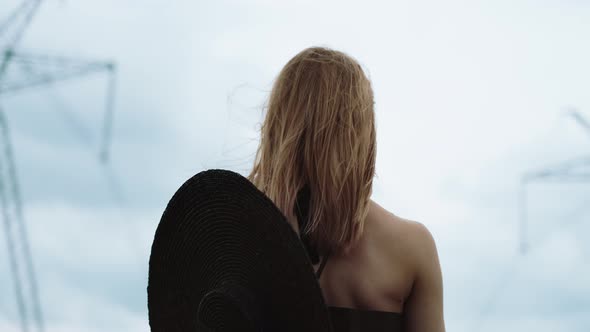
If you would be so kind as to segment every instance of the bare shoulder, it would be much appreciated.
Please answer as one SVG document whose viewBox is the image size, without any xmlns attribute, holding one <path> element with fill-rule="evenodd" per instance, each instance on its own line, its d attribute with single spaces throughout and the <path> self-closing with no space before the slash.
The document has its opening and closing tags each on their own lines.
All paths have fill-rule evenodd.
<svg viewBox="0 0 590 332">
<path fill-rule="evenodd" d="M 433 236 L 427 227 L 420 222 L 400 217 L 388 211 L 375 202 L 371 201 L 370 212 L 371 227 L 374 233 L 383 240 L 381 242 L 387 245 L 388 249 L 395 255 L 403 254 L 406 261 L 418 268 L 418 265 L 427 264 L 432 261 L 433 257 L 437 257 L 437 250 Z"/>
<path fill-rule="evenodd" d="M 432 234 L 425 225 L 417 221 L 407 219 L 396 215 L 388 211 L 372 200 L 369 212 L 372 228 L 377 228 L 381 232 L 385 233 L 388 237 L 392 236 L 406 245 L 414 247 L 420 247 L 434 245 L 434 240 Z"/>
<path fill-rule="evenodd" d="M 391 294 L 403 294 L 403 310 L 405 317 L 405 331 L 431 331 L 444 332 L 443 293 L 442 275 L 437 251 L 434 239 L 431 233 L 424 224 L 397 216 L 383 208 L 374 202 L 371 203 L 367 226 L 372 234 L 372 238 L 380 251 L 386 254 L 386 259 L 394 268 L 390 275 L 392 288 L 402 290 Z"/>
<path fill-rule="evenodd" d="M 405 244 L 419 257 L 423 257 L 432 255 L 436 251 L 436 247 L 434 238 L 432 234 L 427 227 L 423 224 L 417 221 L 409 220 L 397 217 L 402 220 L 401 224 L 403 228 L 403 231 L 406 235 L 405 240 L 406 238 Z"/>
</svg>

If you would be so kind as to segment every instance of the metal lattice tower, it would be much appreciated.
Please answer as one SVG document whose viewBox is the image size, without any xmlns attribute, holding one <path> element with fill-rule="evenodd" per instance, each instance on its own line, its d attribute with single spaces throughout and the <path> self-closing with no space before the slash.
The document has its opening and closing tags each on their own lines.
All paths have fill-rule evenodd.
<svg viewBox="0 0 590 332">
<path fill-rule="evenodd" d="M 23 52 L 18 48 L 19 43 L 38 10 L 42 0 L 24 0 L 7 17 L 0 21 L 0 210 L 7 246 L 7 250 L 14 287 L 21 328 L 22 332 L 35 331 L 44 332 L 44 323 L 39 291 L 25 220 L 13 149 L 6 112 L 2 107 L 2 100 L 6 95 L 23 92 L 32 88 L 40 88 L 57 82 L 79 78 L 96 73 L 104 73 L 108 75 L 105 113 L 102 131 L 102 140 L 99 150 L 99 160 L 105 165 L 109 159 L 109 149 L 113 116 L 116 78 L 116 67 L 113 62 L 88 60 Z"/>
<path fill-rule="evenodd" d="M 590 182 L 590 155 L 567 161 L 560 164 L 525 173 L 521 179 L 519 231 L 520 253 L 525 254 L 528 250 L 529 246 L 527 232 L 528 234 L 528 214 L 527 193 L 528 185 L 535 183 L 571 183 Z M 570 108 L 567 111 L 567 115 L 574 119 L 590 137 L 590 124 L 578 110 Z"/>
</svg>

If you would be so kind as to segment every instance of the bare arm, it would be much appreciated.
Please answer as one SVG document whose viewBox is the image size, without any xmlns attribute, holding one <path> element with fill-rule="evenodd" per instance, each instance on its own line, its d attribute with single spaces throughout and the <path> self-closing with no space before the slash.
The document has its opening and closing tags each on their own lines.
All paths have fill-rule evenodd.
<svg viewBox="0 0 590 332">
<path fill-rule="evenodd" d="M 443 312 L 443 294 L 442 275 L 437 250 L 433 237 L 426 227 L 416 222 L 413 226 L 413 238 L 415 246 L 412 254 L 415 268 L 415 278 L 411 292 L 406 301 L 404 309 L 405 331 L 410 332 L 445 332 Z"/>
</svg>

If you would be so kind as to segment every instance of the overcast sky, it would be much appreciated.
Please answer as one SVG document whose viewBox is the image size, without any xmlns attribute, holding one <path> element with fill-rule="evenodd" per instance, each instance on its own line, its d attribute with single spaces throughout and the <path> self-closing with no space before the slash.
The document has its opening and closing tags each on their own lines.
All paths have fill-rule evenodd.
<svg viewBox="0 0 590 332">
<path fill-rule="evenodd" d="M 590 0 L 500 1 L 314 1 L 226 1 L 45 1 L 21 43 L 21 50 L 117 62 L 117 94 L 111 165 L 102 168 L 97 159 L 107 77 L 99 74 L 58 85 L 1 97 L 9 121 L 48 331 L 147 331 L 146 297 L 147 263 L 153 233 L 168 200 L 185 179 L 206 168 L 227 168 L 247 174 L 253 158 L 264 101 L 280 68 L 301 49 L 316 45 L 336 48 L 356 57 L 370 75 L 375 92 L 378 135 L 377 175 L 373 198 L 395 214 L 424 223 L 436 237 L 445 282 L 445 313 L 448 331 L 586 331 L 590 325 L 590 246 L 585 236 L 590 230 L 590 184 L 537 184 L 529 187 L 530 251 L 525 257 L 517 254 L 518 197 L 520 174 L 590 154 L 590 136 L 563 111 L 574 106 L 590 119 Z M 0 331 L 20 331 L 7 255 L 0 255 Z M 2 0 L 0 15 L 7 15 L 20 1 Z M 7 248 L 2 235 L 0 246 Z"/>
</svg>

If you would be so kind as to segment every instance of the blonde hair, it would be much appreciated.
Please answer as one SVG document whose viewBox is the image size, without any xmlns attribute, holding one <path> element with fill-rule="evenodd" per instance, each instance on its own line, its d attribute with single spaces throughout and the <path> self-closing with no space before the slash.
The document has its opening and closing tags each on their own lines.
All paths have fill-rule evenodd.
<svg viewBox="0 0 590 332">
<path fill-rule="evenodd" d="M 320 253 L 349 249 L 361 236 L 370 198 L 375 167 L 376 143 L 372 88 L 360 65 L 351 57 L 341 52 L 321 47 L 312 47 L 302 51 L 290 60 L 281 71 L 273 86 L 267 105 L 267 113 L 261 128 L 261 139 L 249 179 L 274 202 L 290 221 L 294 216 L 294 207 L 299 192 L 304 188 L 309 189 L 309 209 L 307 227 L 299 231 L 307 236 Z"/>
</svg>

